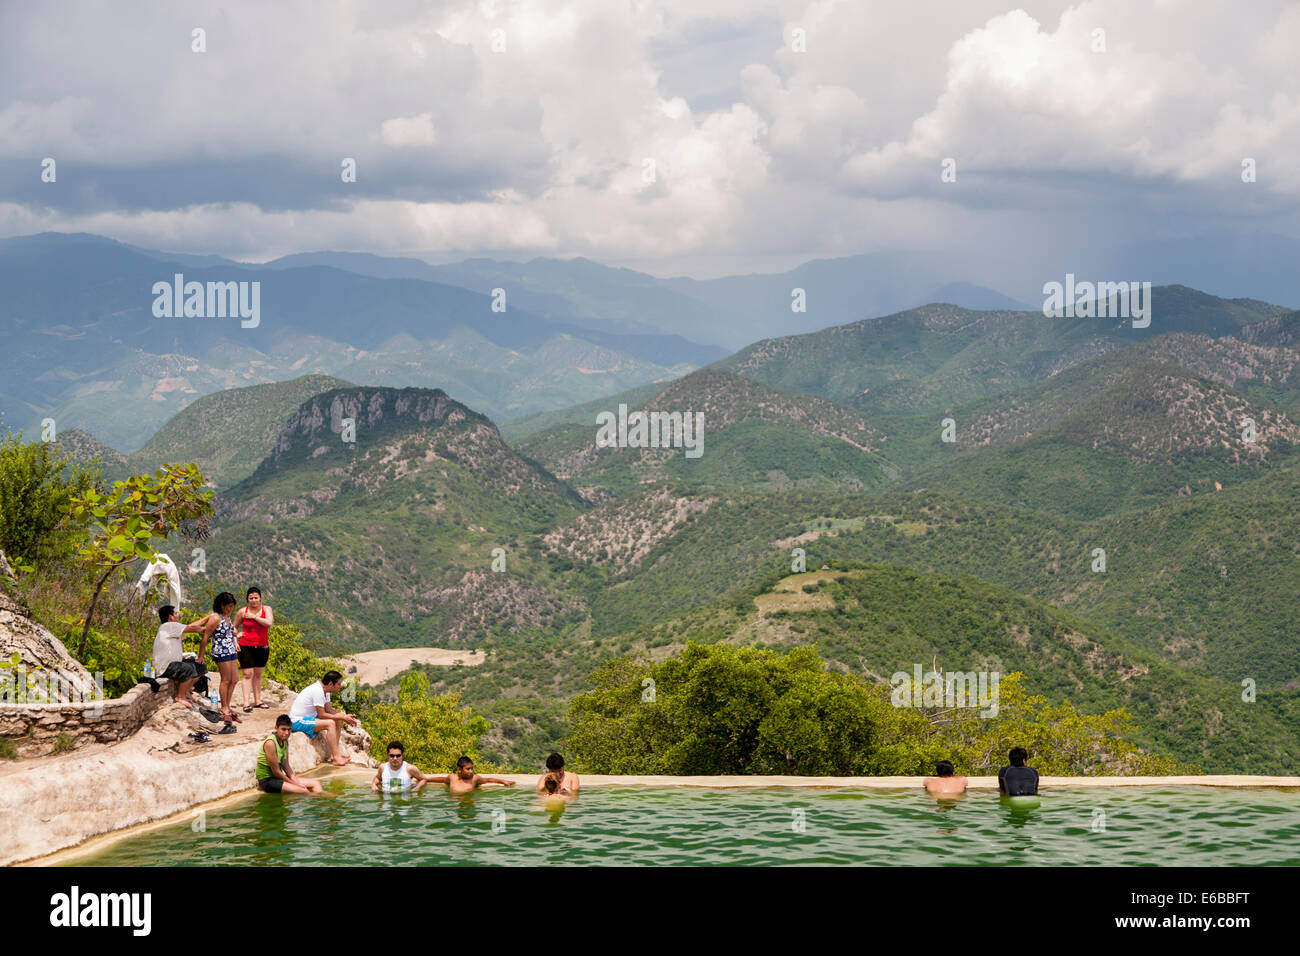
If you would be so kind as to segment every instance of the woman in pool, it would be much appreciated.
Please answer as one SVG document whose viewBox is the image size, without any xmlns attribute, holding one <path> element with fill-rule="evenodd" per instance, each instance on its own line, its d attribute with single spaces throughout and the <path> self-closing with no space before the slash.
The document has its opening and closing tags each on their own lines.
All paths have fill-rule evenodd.
<svg viewBox="0 0 1300 956">
<path fill-rule="evenodd" d="M 263 672 L 269 660 L 269 631 L 274 623 L 273 612 L 268 605 L 263 604 L 260 588 L 253 586 L 246 591 L 247 604 L 236 613 L 233 623 L 239 634 L 238 643 L 238 662 L 242 672 L 241 688 L 244 712 L 249 713 L 255 708 L 268 709 L 269 705 L 261 700 Z M 252 689 L 252 704 L 248 703 L 250 685 Z"/>
<path fill-rule="evenodd" d="M 233 723 L 240 721 L 230 706 L 238 676 L 237 649 L 234 629 L 230 616 L 237 603 L 234 595 L 229 592 L 222 592 L 213 599 L 213 612 L 202 619 L 202 645 L 206 646 L 208 640 L 212 639 L 212 655 L 220 676 L 221 716 L 226 725 L 219 734 L 236 733 Z"/>
</svg>

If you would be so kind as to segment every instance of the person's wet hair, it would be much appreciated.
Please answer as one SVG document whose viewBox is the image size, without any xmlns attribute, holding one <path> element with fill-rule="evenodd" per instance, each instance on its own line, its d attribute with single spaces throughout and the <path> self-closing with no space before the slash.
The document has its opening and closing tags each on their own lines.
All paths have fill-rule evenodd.
<svg viewBox="0 0 1300 956">
<path fill-rule="evenodd" d="M 322 685 L 329 684 L 341 683 L 343 679 L 342 675 L 339 671 L 331 670 L 324 674 L 321 680 Z"/>
<path fill-rule="evenodd" d="M 292 726 L 292 722 L 289 716 L 284 714 L 282 714 L 277 716 L 275 723 L 276 727 L 285 726 Z"/>
<path fill-rule="evenodd" d="M 551 771 L 558 771 L 563 769 L 564 765 L 564 759 L 559 753 L 553 752 L 548 757 L 545 764 L 546 768 Z"/>
<path fill-rule="evenodd" d="M 259 587 L 255 586 L 250 586 L 246 592 L 246 600 L 251 594 L 256 593 L 261 597 L 262 593 Z"/>
<path fill-rule="evenodd" d="M 233 607 L 237 602 L 235 596 L 229 592 L 220 592 L 213 600 L 212 610 L 217 613 L 224 614 L 225 607 Z"/>
<path fill-rule="evenodd" d="M 939 777 L 949 777 L 954 775 L 954 766 L 951 761 L 944 760 L 936 762 L 936 772 Z"/>
<path fill-rule="evenodd" d="M 457 770 L 461 770 L 465 768 L 473 765 L 473 760 L 467 756 L 461 756 L 456 763 Z"/>
<path fill-rule="evenodd" d="M 400 752 L 404 755 L 404 746 L 400 742 L 394 741 L 389 744 L 386 751 L 391 751 L 396 750 Z"/>
<path fill-rule="evenodd" d="M 175 607 L 169 604 L 159 607 L 158 612 L 161 624 L 168 623 L 172 614 L 176 613 Z"/>
<path fill-rule="evenodd" d="M 555 794 L 559 788 L 560 782 L 556 773 L 548 773 L 545 777 L 543 783 L 545 791 L 549 794 Z"/>
<path fill-rule="evenodd" d="M 1010 750 L 1009 755 L 1010 764 L 1014 766 L 1023 766 L 1029 755 L 1027 750 L 1022 747 L 1015 747 Z"/>
</svg>

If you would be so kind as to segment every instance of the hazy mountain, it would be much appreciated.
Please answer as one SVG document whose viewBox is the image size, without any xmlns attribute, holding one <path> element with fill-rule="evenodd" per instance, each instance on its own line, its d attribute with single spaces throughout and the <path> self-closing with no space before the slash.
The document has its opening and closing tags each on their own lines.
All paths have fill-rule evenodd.
<svg viewBox="0 0 1300 956">
<path fill-rule="evenodd" d="M 1245 326 L 1286 313 L 1282 308 L 1253 300 L 1223 300 L 1181 287 L 1153 289 L 1151 327 L 1135 329 L 1130 318 L 1047 318 L 1040 312 L 1000 311 L 979 312 L 946 305 L 932 305 L 877 319 L 869 319 L 804 335 L 759 341 L 717 364 L 775 387 L 819 395 L 872 412 L 906 412 L 950 409 L 1042 380 L 1084 360 L 1170 332 L 1191 332 L 1217 336 L 1233 334 Z"/>
<path fill-rule="evenodd" d="M 225 388 L 283 380 L 313 373 L 399 385 L 444 386 L 495 415 L 523 414 L 558 407 L 680 374 L 721 353 L 672 336 L 619 334 L 548 320 L 515 307 L 493 313 L 491 297 L 449 285 L 407 278 L 379 279 L 325 267 L 278 269 L 167 261 L 97 236 L 44 234 L 0 241 L 0 283 L 7 293 L 0 311 L 0 409 L 10 427 L 26 427 L 52 416 L 60 429 L 79 427 L 123 451 L 139 447 L 164 421 L 196 397 Z M 260 322 L 244 329 L 239 318 L 155 318 L 153 283 L 170 282 L 177 271 L 188 281 L 260 282 Z"/>
<path fill-rule="evenodd" d="M 106 476 L 117 477 L 127 465 L 127 457 L 120 452 L 104 444 L 85 432 L 75 428 L 56 433 L 56 439 L 53 444 L 58 455 L 78 464 L 88 464 L 97 460 Z"/>
</svg>

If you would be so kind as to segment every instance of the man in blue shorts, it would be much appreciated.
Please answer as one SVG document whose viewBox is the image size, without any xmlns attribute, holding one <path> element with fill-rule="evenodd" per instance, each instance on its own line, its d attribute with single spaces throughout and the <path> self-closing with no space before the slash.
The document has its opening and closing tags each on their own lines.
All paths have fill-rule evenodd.
<svg viewBox="0 0 1300 956">
<path fill-rule="evenodd" d="M 358 718 L 337 710 L 330 702 L 330 697 L 341 689 L 343 678 L 339 672 L 332 670 L 324 675 L 321 680 L 309 686 L 299 693 L 292 704 L 289 715 L 292 722 L 292 731 L 305 733 L 309 738 L 314 738 L 318 731 L 324 735 L 330 752 L 330 762 L 340 767 L 350 762 L 351 758 L 341 755 L 339 744 L 342 723 L 357 726 Z"/>
</svg>

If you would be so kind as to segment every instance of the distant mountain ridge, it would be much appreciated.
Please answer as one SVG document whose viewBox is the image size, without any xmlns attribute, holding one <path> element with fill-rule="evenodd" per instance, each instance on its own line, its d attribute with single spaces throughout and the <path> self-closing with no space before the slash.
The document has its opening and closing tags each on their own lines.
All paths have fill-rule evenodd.
<svg viewBox="0 0 1300 956">
<path fill-rule="evenodd" d="M 43 234 L 0 241 L 0 284 L 7 292 L 0 309 L 0 410 L 10 425 L 22 428 L 51 416 L 64 428 L 80 427 L 126 453 L 140 447 L 167 418 L 198 396 L 233 387 L 288 379 L 311 373 L 390 384 L 446 387 L 499 418 L 553 408 L 686 372 L 726 353 L 670 334 L 626 334 L 533 315 L 507 299 L 505 311 L 494 311 L 492 295 L 432 281 L 403 278 L 379 279 L 330 268 L 270 269 L 201 258 L 175 263 L 96 236 Z M 243 328 L 238 318 L 155 318 L 153 283 L 172 283 L 177 272 L 188 282 L 259 282 L 260 313 L 256 327 Z"/>
</svg>

